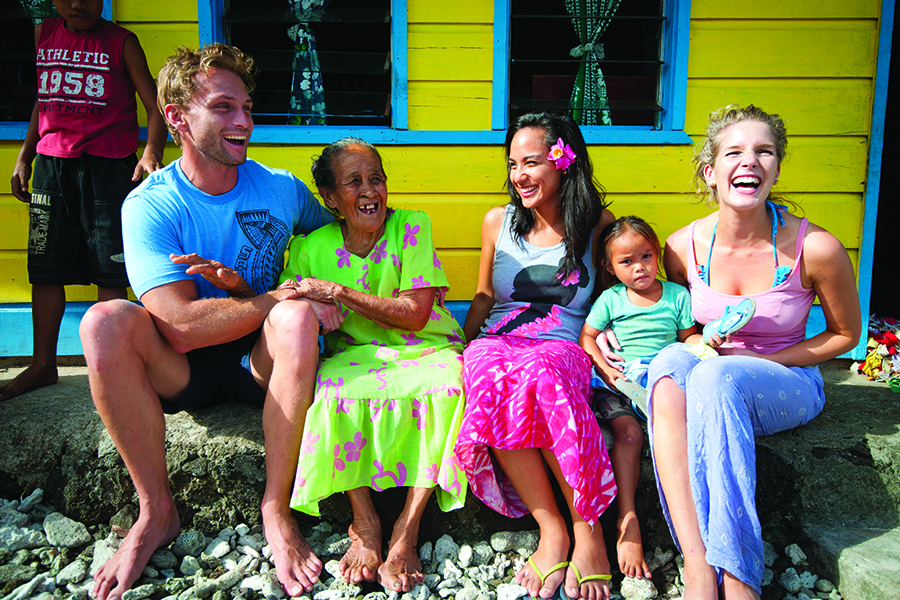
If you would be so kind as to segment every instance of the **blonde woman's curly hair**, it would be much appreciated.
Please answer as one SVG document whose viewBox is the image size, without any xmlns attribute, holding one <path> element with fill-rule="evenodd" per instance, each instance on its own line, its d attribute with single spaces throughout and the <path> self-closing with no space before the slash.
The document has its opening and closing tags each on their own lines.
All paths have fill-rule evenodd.
<svg viewBox="0 0 900 600">
<path fill-rule="evenodd" d="M 707 165 L 714 167 L 724 130 L 733 124 L 750 120 L 759 122 L 767 126 L 774 139 L 778 164 L 782 164 L 787 152 L 786 124 L 779 115 L 769 113 L 751 104 L 743 108 L 737 105 L 730 105 L 711 113 L 704 142 L 695 149 L 693 163 L 695 167 L 693 179 L 695 190 L 695 196 L 711 206 L 718 203 L 717 189 L 708 185 L 703 171 Z M 770 193 L 769 201 L 783 201 Z"/>
<path fill-rule="evenodd" d="M 170 104 L 185 108 L 190 101 L 195 89 L 194 76 L 201 71 L 208 74 L 211 69 L 224 69 L 234 72 L 244 83 L 249 94 L 255 88 L 253 59 L 238 49 L 219 43 L 214 43 L 195 50 L 183 46 L 176 49 L 175 54 L 169 57 L 159 72 L 157 102 L 160 112 L 164 114 L 165 106 Z M 171 124 L 167 123 L 168 129 L 177 145 L 181 144 L 180 135 Z"/>
</svg>

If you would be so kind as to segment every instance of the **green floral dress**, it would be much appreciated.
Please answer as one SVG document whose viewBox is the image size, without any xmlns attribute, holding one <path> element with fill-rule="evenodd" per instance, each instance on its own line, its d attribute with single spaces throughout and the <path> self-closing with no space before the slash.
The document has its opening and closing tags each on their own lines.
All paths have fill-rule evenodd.
<svg viewBox="0 0 900 600">
<path fill-rule="evenodd" d="M 441 301 L 448 284 L 434 248 L 430 221 L 426 213 L 400 210 L 387 214 L 384 235 L 365 259 L 346 251 L 339 223 L 333 223 L 291 242 L 288 262 L 280 281 L 313 276 L 382 297 L 397 297 L 401 291 L 426 287 L 439 288 L 429 322 L 421 332 L 386 329 L 344 307 L 339 307 L 345 319 L 339 330 L 325 335 L 325 358 L 319 366 L 314 403 L 308 412 L 291 501 L 292 508 L 318 516 L 318 501 L 338 492 L 366 486 L 378 491 L 393 487 L 437 487 L 437 499 L 442 511 L 462 507 L 467 487 L 465 475 L 453 451 L 464 412 L 462 381 L 463 332 Z"/>
</svg>

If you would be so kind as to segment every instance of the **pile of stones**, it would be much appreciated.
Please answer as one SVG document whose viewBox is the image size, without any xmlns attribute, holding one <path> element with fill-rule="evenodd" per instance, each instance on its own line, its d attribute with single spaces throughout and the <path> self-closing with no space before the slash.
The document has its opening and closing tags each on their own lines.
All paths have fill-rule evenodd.
<svg viewBox="0 0 900 600">
<path fill-rule="evenodd" d="M 136 518 L 131 507 L 117 514 L 110 527 L 86 526 L 68 518 L 42 503 L 42 492 L 38 489 L 24 500 L 0 500 L 0 600 L 41 599 L 88 600 L 96 571 L 120 546 L 121 536 Z M 329 523 L 321 520 L 306 536 L 316 554 L 325 562 L 325 571 L 312 592 L 300 597 L 306 600 L 514 600 L 527 596 L 526 590 L 510 581 L 537 547 L 538 535 L 535 531 L 493 533 L 489 540 L 458 545 L 449 534 L 422 544 L 420 554 L 426 582 L 407 593 L 387 593 L 372 583 L 363 587 L 346 583 L 339 577 L 338 564 L 351 542 L 344 531 L 335 532 Z M 258 527 L 237 524 L 210 535 L 194 530 L 184 531 L 169 547 L 156 550 L 135 587 L 124 595 L 123 600 L 183 600 L 280 599 L 286 596 L 275 576 L 269 548 Z M 766 544 L 766 575 L 763 599 L 783 600 L 842 599 L 832 584 L 809 571 L 805 556 L 796 544 L 789 545 L 780 556 L 770 544 Z M 673 548 L 656 548 L 645 556 L 654 574 L 652 581 L 615 577 L 613 583 L 613 599 L 681 598 L 683 561 Z"/>
</svg>

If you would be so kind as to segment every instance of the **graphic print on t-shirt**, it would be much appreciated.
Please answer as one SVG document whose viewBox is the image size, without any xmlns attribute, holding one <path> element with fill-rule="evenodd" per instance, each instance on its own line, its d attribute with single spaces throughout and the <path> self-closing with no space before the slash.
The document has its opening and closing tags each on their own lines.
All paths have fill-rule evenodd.
<svg viewBox="0 0 900 600">
<path fill-rule="evenodd" d="M 235 268 L 239 272 L 246 273 L 245 279 L 257 293 L 262 294 L 269 290 L 277 279 L 283 267 L 283 256 L 290 234 L 290 230 L 286 223 L 271 215 L 267 209 L 261 209 L 234 213 L 244 234 L 250 243 L 241 246 Z"/>
</svg>

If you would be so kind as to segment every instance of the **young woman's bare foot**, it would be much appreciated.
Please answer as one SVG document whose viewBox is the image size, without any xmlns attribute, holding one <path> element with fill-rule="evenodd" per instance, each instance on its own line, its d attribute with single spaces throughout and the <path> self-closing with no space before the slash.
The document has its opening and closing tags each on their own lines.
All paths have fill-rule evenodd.
<svg viewBox="0 0 900 600">
<path fill-rule="evenodd" d="M 54 364 L 43 366 L 32 364 L 20 373 L 12 380 L 0 387 L 0 401 L 11 399 L 32 389 L 53 384 L 58 381 L 58 371 L 55 361 Z"/>
<path fill-rule="evenodd" d="M 150 557 L 157 548 L 167 545 L 176 538 L 180 530 L 180 521 L 173 503 L 170 498 L 166 506 L 155 509 L 142 506 L 138 520 L 132 527 L 114 556 L 104 563 L 94 577 L 93 597 L 99 600 L 119 600 L 122 596 L 140 576 Z"/>
<path fill-rule="evenodd" d="M 339 566 L 341 574 L 347 582 L 356 584 L 362 581 L 375 581 L 383 561 L 381 557 L 382 535 L 380 521 L 353 521 L 348 530 L 351 541 L 351 546 L 342 558 Z"/>
<path fill-rule="evenodd" d="M 588 524 L 582 521 L 573 526 L 575 540 L 570 567 L 566 572 L 565 587 L 566 594 L 572 599 L 593 600 L 608 600 L 610 596 L 609 579 L 602 579 L 590 578 L 591 575 L 607 575 L 611 573 L 602 531 L 599 523 L 595 524 L 593 532 Z M 578 577 L 579 573 L 582 581 L 579 585 Z"/>
<path fill-rule="evenodd" d="M 526 588 L 532 598 L 538 597 L 546 599 L 553 597 L 565 576 L 566 569 L 562 568 L 550 574 L 553 567 L 566 560 L 570 543 L 568 533 L 564 529 L 550 531 L 542 530 L 538 550 L 531 556 L 531 560 L 541 573 L 537 573 L 531 564 L 526 563 L 514 578 L 514 582 Z M 542 585 L 541 578 L 542 574 L 545 578 Z"/>
<path fill-rule="evenodd" d="M 391 541 L 386 560 L 378 569 L 377 580 L 387 591 L 407 592 L 424 582 L 424 577 L 416 548 L 416 542 L 402 538 L 396 541 Z"/>
<path fill-rule="evenodd" d="M 708 564 L 703 557 L 691 558 L 685 556 L 685 564 L 683 574 L 684 592 L 682 596 L 683 600 L 717 600 L 719 596 L 718 583 L 715 569 Z"/>
<path fill-rule="evenodd" d="M 652 575 L 644 558 L 639 522 L 637 516 L 633 511 L 619 517 L 617 523 L 618 537 L 616 547 L 619 569 L 626 576 L 640 578 L 650 578 Z"/>
<path fill-rule="evenodd" d="M 268 503 L 264 501 L 262 507 L 263 533 L 272 551 L 277 576 L 287 594 L 292 597 L 300 595 L 304 591 L 309 592 L 317 581 L 322 569 L 322 564 L 302 535 L 296 521 L 289 508 Z"/>
<path fill-rule="evenodd" d="M 733 576 L 730 572 L 725 571 L 723 574 L 723 581 L 721 587 L 722 597 L 728 600 L 760 600 L 760 595 L 754 589 Z"/>
</svg>

